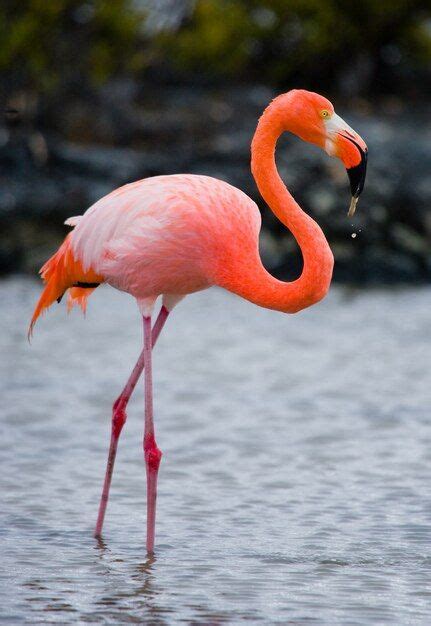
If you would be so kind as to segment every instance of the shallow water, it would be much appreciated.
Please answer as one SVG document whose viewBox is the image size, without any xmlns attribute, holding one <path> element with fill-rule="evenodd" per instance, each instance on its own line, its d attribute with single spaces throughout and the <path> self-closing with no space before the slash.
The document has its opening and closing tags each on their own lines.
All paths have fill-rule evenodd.
<svg viewBox="0 0 431 626">
<path fill-rule="evenodd" d="M 141 348 L 140 321 L 132 298 L 103 287 L 91 299 L 86 321 L 76 311 L 66 318 L 64 306 L 56 307 L 39 322 L 31 348 L 25 340 L 25 328 L 40 285 L 22 278 L 0 282 L 1 334 L 1 435 L 0 509 L 1 559 L 0 610 L 4 624 L 255 624 L 429 624 L 431 620 L 431 402 L 430 367 L 431 289 L 355 293 L 335 288 L 325 302 L 294 317 L 257 308 L 217 289 L 195 295 L 179 306 L 166 328 L 154 355 L 156 428 L 163 459 L 160 474 L 156 557 L 145 558 L 145 484 L 142 448 L 143 394 L 140 387 L 131 403 L 119 450 L 103 542 L 92 538 L 110 428 L 110 407 Z"/>
</svg>

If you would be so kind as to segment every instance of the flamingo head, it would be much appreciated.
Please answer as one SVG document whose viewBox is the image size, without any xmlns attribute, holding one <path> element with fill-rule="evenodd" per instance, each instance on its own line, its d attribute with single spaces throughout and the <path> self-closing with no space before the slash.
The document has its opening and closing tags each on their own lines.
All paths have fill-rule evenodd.
<svg viewBox="0 0 431 626">
<path fill-rule="evenodd" d="M 324 149 L 328 155 L 339 158 L 346 168 L 350 183 L 352 197 L 348 215 L 350 216 L 354 214 L 359 197 L 364 187 L 366 173 L 368 149 L 363 139 L 339 116 L 335 112 L 332 103 L 327 99 L 319 94 L 303 90 L 292 90 L 279 98 L 284 99 L 283 105 L 284 113 L 288 118 L 283 120 L 284 127 L 303 139 Z"/>
</svg>

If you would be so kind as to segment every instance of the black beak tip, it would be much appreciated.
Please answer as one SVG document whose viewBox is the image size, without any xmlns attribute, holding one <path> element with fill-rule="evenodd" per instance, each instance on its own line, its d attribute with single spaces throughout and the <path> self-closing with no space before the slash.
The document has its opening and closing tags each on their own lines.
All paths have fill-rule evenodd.
<svg viewBox="0 0 431 626">
<path fill-rule="evenodd" d="M 349 178 L 352 197 L 358 198 L 362 192 L 364 187 L 366 175 L 367 163 L 367 159 L 368 153 L 358 147 L 361 153 L 361 158 L 360 162 L 357 166 L 347 169 L 347 173 Z"/>
</svg>

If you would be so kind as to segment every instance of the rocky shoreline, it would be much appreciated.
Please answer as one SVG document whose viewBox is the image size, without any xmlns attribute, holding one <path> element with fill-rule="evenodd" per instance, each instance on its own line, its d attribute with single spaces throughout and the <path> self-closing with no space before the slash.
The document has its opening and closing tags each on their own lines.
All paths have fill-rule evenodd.
<svg viewBox="0 0 431 626">
<path fill-rule="evenodd" d="M 62 110 L 44 111 L 34 120 L 9 122 L 0 128 L 0 271 L 4 274 L 12 272 L 35 272 L 67 230 L 62 224 L 66 217 L 81 213 L 96 200 L 119 185 L 147 176 L 179 172 L 201 173 L 219 177 L 241 188 L 257 201 L 263 212 L 262 253 L 268 268 L 281 277 L 292 277 L 300 271 L 301 259 L 294 241 L 261 201 L 249 169 L 250 142 L 259 114 L 274 94 L 264 86 L 221 89 L 159 87 L 136 92 L 134 85 L 112 85 L 95 99 L 86 101 L 77 99 Z M 346 217 L 349 198 L 347 177 L 341 165 L 315 149 L 287 136 L 280 141 L 277 158 L 281 175 L 301 205 L 315 217 L 327 235 L 336 258 L 335 280 L 370 284 L 427 281 L 431 278 L 431 176 L 431 123 L 425 110 L 408 110 L 396 101 L 370 111 L 363 103 L 338 108 L 338 112 L 366 138 L 370 152 L 367 184 L 353 221 Z"/>
</svg>

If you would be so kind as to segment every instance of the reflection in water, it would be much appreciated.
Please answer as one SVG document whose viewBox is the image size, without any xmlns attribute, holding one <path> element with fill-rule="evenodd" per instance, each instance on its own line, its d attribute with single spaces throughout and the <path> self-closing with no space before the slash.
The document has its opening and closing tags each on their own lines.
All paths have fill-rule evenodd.
<svg viewBox="0 0 431 626">
<path fill-rule="evenodd" d="M 141 623 L 155 624 L 300 623 L 373 625 L 377 623 L 428 624 L 431 609 L 430 504 L 429 470 L 431 443 L 429 364 L 430 289 L 375 291 L 352 297 L 336 288 L 325 302 L 294 317 L 255 308 L 220 291 L 196 294 L 180 305 L 155 352 L 155 400 L 157 435 L 164 454 L 160 475 L 156 556 L 145 558 L 145 472 L 142 455 L 143 393 L 138 385 L 120 443 L 103 539 L 92 538 L 110 429 L 110 407 L 141 347 L 139 316 L 132 300 L 107 288 L 96 291 L 85 321 L 78 315 L 65 316 L 61 305 L 41 321 L 30 349 L 25 339 L 26 321 L 40 287 L 22 279 L 0 283 L 0 313 L 4 332 L 0 334 L 0 353 L 12 356 L 0 364 L 1 421 L 3 429 L 0 447 L 4 467 L 0 473 L 0 526 L 1 540 L 0 604 L 4 624 Z"/>
<path fill-rule="evenodd" d="M 128 576 L 130 577 L 130 583 L 125 591 L 123 588 L 119 589 L 110 586 L 104 590 L 103 596 L 95 603 L 102 606 L 115 606 L 126 609 L 132 604 L 143 611 L 142 615 L 149 617 L 158 617 L 171 611 L 157 605 L 156 601 L 157 597 L 157 592 L 154 585 L 155 579 L 155 566 L 157 559 L 154 554 L 149 556 L 143 561 L 133 566 Z M 114 557 L 103 537 L 98 537 L 93 540 L 96 542 L 95 548 L 100 563 L 104 569 L 104 575 L 110 574 L 115 575 L 118 570 L 120 564 L 126 563 L 123 558 Z"/>
<path fill-rule="evenodd" d="M 157 592 L 155 586 L 155 569 L 156 557 L 151 555 L 141 564 L 135 567 L 131 577 L 136 582 L 136 586 L 132 594 L 124 597 L 137 599 L 137 606 L 145 610 L 145 616 L 157 617 L 165 613 L 170 611 L 163 608 L 157 601 Z"/>
<path fill-rule="evenodd" d="M 119 590 L 109 584 L 104 590 L 103 594 L 95 601 L 95 605 L 102 607 L 115 607 L 124 616 L 131 607 L 145 620 L 151 620 L 151 624 L 171 624 L 171 617 L 175 612 L 175 608 L 163 605 L 162 601 L 169 596 L 161 592 L 157 584 L 157 556 L 149 555 L 147 559 L 135 565 L 130 570 L 128 584 Z M 124 564 L 124 560 L 119 558 L 111 559 L 112 554 L 104 540 L 98 537 L 96 549 L 105 569 L 104 575 L 118 571 L 118 563 Z M 206 624 L 221 624 L 228 621 L 228 615 L 208 611 L 204 605 L 194 604 L 188 607 L 204 619 Z"/>
<path fill-rule="evenodd" d="M 111 581 L 118 571 L 119 564 L 124 565 L 124 559 L 113 556 L 106 542 L 101 538 L 95 538 L 96 544 L 95 548 L 98 554 L 98 559 L 104 570 L 102 575 L 107 576 L 108 583 L 99 599 L 95 600 L 95 604 L 105 608 L 115 606 L 117 610 L 126 611 L 131 606 L 140 611 L 143 618 L 158 618 L 172 611 L 162 608 L 157 602 L 157 592 L 154 584 L 155 580 L 155 567 L 156 559 L 155 555 L 148 556 L 146 560 L 134 566 L 128 574 L 130 584 L 118 588 L 111 585 Z"/>
</svg>

